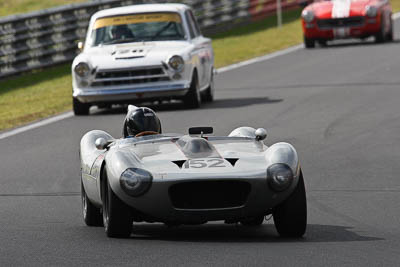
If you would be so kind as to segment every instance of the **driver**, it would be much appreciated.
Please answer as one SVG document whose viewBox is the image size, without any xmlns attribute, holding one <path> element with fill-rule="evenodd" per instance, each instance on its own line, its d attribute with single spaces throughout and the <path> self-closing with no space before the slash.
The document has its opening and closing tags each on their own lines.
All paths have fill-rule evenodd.
<svg viewBox="0 0 400 267">
<path fill-rule="evenodd" d="M 134 36 L 131 31 L 127 26 L 128 25 L 117 25 L 119 26 L 114 26 L 111 31 L 112 38 L 113 40 L 130 39 L 134 38 Z"/>
<path fill-rule="evenodd" d="M 161 124 L 159 119 L 156 114 L 152 109 L 145 107 L 138 107 L 131 105 L 129 105 L 127 114 L 125 120 L 124 119 L 123 134 L 124 138 L 131 137 L 136 137 L 145 135 L 156 134 L 161 134 L 162 130 L 161 129 Z"/>
</svg>

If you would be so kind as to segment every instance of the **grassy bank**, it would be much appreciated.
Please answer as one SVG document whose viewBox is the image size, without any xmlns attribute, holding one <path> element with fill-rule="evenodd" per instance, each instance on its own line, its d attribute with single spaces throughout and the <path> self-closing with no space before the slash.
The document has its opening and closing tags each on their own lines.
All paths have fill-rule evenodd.
<svg viewBox="0 0 400 267">
<path fill-rule="evenodd" d="M 29 12 L 57 6 L 62 5 L 76 3 L 85 2 L 88 0 L 39 0 L 41 1 L 35 0 L 0 0 L 0 16 L 6 16 L 16 14 Z"/>
</svg>

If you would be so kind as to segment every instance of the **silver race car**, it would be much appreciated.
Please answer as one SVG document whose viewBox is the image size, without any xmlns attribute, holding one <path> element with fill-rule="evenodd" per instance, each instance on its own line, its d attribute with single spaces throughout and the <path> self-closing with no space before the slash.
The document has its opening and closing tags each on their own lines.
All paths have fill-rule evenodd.
<svg viewBox="0 0 400 267">
<path fill-rule="evenodd" d="M 108 237 L 127 237 L 131 234 L 133 222 L 162 222 L 168 225 L 191 224 L 201 224 L 211 221 L 225 221 L 225 223 L 240 223 L 246 226 L 261 225 L 266 215 L 272 214 L 277 231 L 283 237 L 301 237 L 305 233 L 307 222 L 306 196 L 303 178 L 297 153 L 292 145 L 282 142 L 267 146 L 262 142 L 266 137 L 266 131 L 261 128 L 241 127 L 234 130 L 227 136 L 211 136 L 213 129 L 209 127 L 197 127 L 189 128 L 188 134 L 162 134 L 160 121 L 151 109 L 130 106 L 124 125 L 124 138 L 116 139 L 106 132 L 94 129 L 82 137 L 80 145 L 83 217 L 88 226 L 104 226 Z"/>
</svg>

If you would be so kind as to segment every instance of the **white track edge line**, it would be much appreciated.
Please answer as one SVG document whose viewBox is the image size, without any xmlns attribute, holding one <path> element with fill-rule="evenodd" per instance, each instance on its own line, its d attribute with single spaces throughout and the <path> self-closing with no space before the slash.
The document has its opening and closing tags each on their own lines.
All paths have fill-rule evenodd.
<svg viewBox="0 0 400 267">
<path fill-rule="evenodd" d="M 299 45 L 293 46 L 285 49 L 274 52 L 269 54 L 254 58 L 224 67 L 217 69 L 217 73 L 221 73 L 235 69 L 252 64 L 259 62 L 266 61 L 270 59 L 296 51 L 302 48 L 303 48 L 303 43 Z"/>
<path fill-rule="evenodd" d="M 69 118 L 73 116 L 73 112 L 71 111 L 66 113 L 65 113 L 48 118 L 31 124 L 24 126 L 2 133 L 0 133 L 0 140 L 24 132 L 43 126 L 50 124 L 54 122 L 60 121 L 64 119 Z"/>
<path fill-rule="evenodd" d="M 262 56 L 254 58 L 224 67 L 217 69 L 217 73 L 221 73 L 236 69 L 245 66 L 259 62 L 266 61 L 282 55 L 288 54 L 292 52 L 296 51 L 302 48 L 303 44 L 298 45 L 294 46 L 281 50 Z M 73 116 L 73 112 L 69 112 L 58 115 L 24 126 L 4 132 L 0 134 L 0 140 L 4 139 L 8 137 L 34 129 L 40 127 L 59 121 L 69 118 Z M 392 14 L 392 19 L 396 20 L 400 18 L 400 12 L 396 12 L 398 13 Z"/>
</svg>

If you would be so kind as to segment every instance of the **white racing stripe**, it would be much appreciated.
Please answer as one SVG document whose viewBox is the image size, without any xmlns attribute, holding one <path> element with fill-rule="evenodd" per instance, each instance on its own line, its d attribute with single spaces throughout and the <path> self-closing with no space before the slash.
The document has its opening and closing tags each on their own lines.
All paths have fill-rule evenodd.
<svg viewBox="0 0 400 267">
<path fill-rule="evenodd" d="M 37 128 L 59 121 L 63 120 L 67 118 L 74 117 L 73 112 L 68 112 L 52 117 L 24 126 L 8 131 L 0 133 L 0 140 Z M 238 63 L 217 69 L 217 73 L 221 73 L 236 69 L 245 66 L 259 62 L 266 61 L 279 56 L 291 53 L 300 49 L 304 46 L 302 45 L 297 45 L 292 47 L 262 56 L 258 57 Z M 400 12 L 399 12 L 392 15 L 392 20 L 396 20 L 400 18 Z"/>
<path fill-rule="evenodd" d="M 333 0 L 332 2 L 333 4 L 331 17 L 334 18 L 344 18 L 349 17 L 350 13 L 351 0 Z M 347 37 L 350 33 L 350 29 L 348 28 L 338 28 L 333 30 L 334 36 L 337 38 L 342 38 Z"/>
<path fill-rule="evenodd" d="M 349 16 L 350 12 L 351 0 L 333 0 L 332 3 L 333 4 L 332 11 L 332 15 L 331 13 L 332 18 L 344 18 Z"/>
</svg>

